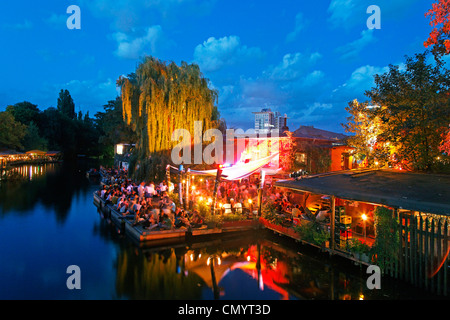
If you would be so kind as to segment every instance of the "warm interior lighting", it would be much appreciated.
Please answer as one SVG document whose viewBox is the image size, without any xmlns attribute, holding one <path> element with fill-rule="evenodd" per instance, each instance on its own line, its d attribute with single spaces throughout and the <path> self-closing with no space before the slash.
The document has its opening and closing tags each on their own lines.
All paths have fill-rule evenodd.
<svg viewBox="0 0 450 320">
<path fill-rule="evenodd" d="M 368 218 L 366 214 L 362 214 L 361 218 L 362 218 L 363 221 L 366 221 L 367 219 Z"/>
<path fill-rule="evenodd" d="M 117 145 L 117 151 L 116 149 L 117 154 L 121 155 L 123 154 L 123 150 L 124 146 L 122 144 L 118 144 L 120 145 Z"/>
<path fill-rule="evenodd" d="M 248 199 L 248 203 L 251 204 L 252 204 L 252 199 Z"/>
</svg>

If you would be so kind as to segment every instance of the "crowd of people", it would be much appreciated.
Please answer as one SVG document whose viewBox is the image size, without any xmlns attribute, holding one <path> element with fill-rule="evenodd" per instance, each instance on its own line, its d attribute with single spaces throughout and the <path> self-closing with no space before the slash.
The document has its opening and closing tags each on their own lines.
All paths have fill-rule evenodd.
<svg viewBox="0 0 450 320">
<path fill-rule="evenodd" d="M 103 187 L 98 191 L 98 195 L 122 215 L 122 218 L 132 220 L 134 225 L 141 224 L 144 229 L 155 230 L 170 230 L 176 228 L 197 228 L 202 226 L 204 222 L 197 210 L 187 211 L 180 207 L 177 207 L 175 203 L 168 195 L 168 185 L 165 180 L 158 184 L 151 182 L 146 183 L 142 182 L 138 184 L 128 179 L 125 171 L 110 169 L 103 169 Z"/>
<path fill-rule="evenodd" d="M 101 168 L 103 179 L 103 188 L 98 191 L 99 195 L 103 199 L 121 214 L 123 218 L 132 220 L 134 224 L 141 224 L 145 229 L 154 230 L 168 230 L 176 228 L 196 228 L 201 226 L 205 221 L 193 204 L 202 200 L 211 199 L 215 181 L 201 178 L 191 184 L 190 202 L 186 210 L 175 203 L 169 195 L 170 186 L 165 180 L 159 183 L 149 182 L 136 183 L 128 179 L 126 170 L 109 169 Z M 237 181 L 221 181 L 217 189 L 217 201 L 221 209 L 224 204 L 231 205 L 231 213 L 252 213 L 253 209 L 257 209 L 258 191 L 260 182 L 258 178 L 251 177 Z M 295 219 L 301 218 L 310 219 L 310 213 L 293 199 L 293 195 L 289 192 L 284 193 L 278 189 L 273 187 L 270 181 L 265 184 L 262 199 L 263 203 L 271 202 L 275 205 L 277 213 L 288 223 L 293 223 Z M 317 215 L 316 219 L 325 220 L 327 211 L 321 209 L 321 216 Z M 224 210 L 219 210 L 218 214 L 224 214 Z M 245 209 L 238 211 L 237 207 Z"/>
</svg>

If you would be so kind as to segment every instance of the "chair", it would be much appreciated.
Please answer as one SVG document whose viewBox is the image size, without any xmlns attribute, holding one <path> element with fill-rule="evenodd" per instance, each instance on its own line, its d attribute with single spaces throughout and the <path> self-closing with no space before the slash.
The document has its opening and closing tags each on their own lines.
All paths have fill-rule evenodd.
<svg viewBox="0 0 450 320">
<path fill-rule="evenodd" d="M 232 213 L 231 204 L 227 203 L 223 205 L 223 210 L 224 210 L 223 214 L 225 215 L 230 214 Z"/>
</svg>

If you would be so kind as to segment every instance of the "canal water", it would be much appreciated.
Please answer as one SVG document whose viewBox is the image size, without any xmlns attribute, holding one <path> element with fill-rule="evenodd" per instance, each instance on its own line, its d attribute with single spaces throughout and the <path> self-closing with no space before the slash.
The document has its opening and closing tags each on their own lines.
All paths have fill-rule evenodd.
<svg viewBox="0 0 450 320">
<path fill-rule="evenodd" d="M 9 180 L 0 180 L 0 299 L 67 300 L 71 299 L 92 300 L 136 299 L 241 300 L 394 300 L 429 299 L 436 298 L 404 284 L 381 278 L 381 289 L 368 289 L 366 283 L 368 275 L 365 269 L 336 257 L 332 258 L 314 248 L 302 245 L 267 231 L 206 239 L 193 243 L 147 247 L 138 247 L 123 235 L 118 233 L 110 223 L 102 217 L 93 203 L 92 193 L 99 188 L 99 180 L 86 178 L 85 173 L 93 164 L 87 163 L 68 163 L 17 167 Z M 69 289 L 67 283 L 73 271 L 68 271 L 68 266 L 78 266 L 80 289 Z"/>
</svg>

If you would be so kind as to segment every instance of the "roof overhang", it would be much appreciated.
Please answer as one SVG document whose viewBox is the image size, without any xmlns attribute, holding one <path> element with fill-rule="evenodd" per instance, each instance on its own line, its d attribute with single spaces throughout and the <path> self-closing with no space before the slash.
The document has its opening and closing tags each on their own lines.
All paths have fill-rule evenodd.
<svg viewBox="0 0 450 320">
<path fill-rule="evenodd" d="M 349 170 L 304 177 L 299 180 L 280 180 L 275 182 L 275 186 L 286 188 L 293 190 L 320 194 L 331 195 L 343 199 L 370 203 L 408 210 L 445 215 L 450 215 L 450 175 L 424 174 L 398 171 L 394 170 Z"/>
</svg>

